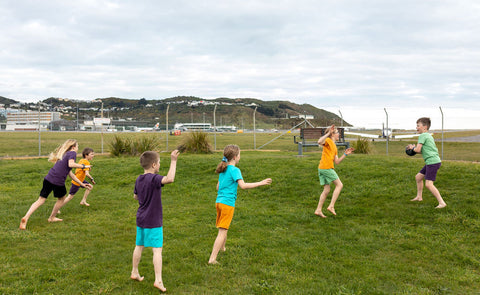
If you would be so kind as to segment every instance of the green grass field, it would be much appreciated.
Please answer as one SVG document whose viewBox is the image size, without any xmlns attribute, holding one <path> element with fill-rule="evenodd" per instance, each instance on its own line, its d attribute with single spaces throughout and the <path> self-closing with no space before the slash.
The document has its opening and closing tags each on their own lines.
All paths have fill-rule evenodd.
<svg viewBox="0 0 480 295">
<path fill-rule="evenodd" d="M 416 192 L 414 176 L 423 164 L 423 160 L 403 155 L 351 155 L 336 168 L 345 187 L 336 205 L 338 216 L 321 219 L 313 214 L 322 188 L 318 183 L 317 170 L 320 153 L 309 152 L 306 157 L 297 157 L 295 151 L 269 152 L 244 151 L 239 166 L 246 181 L 251 182 L 271 176 L 273 185 L 249 190 L 239 190 L 235 214 L 227 242 L 227 252 L 218 254 L 219 265 L 212 266 L 207 263 L 217 232 L 215 225 L 215 187 L 218 177 L 213 171 L 221 158 L 221 153 L 206 155 L 180 155 L 175 183 L 165 186 L 163 190 L 165 240 L 163 254 L 163 278 L 169 294 L 480 294 L 480 244 L 477 237 L 480 230 L 480 214 L 478 177 L 480 170 L 479 164 L 447 161 L 442 164 L 436 184 L 449 207 L 437 211 L 435 198 L 426 190 L 422 204 L 409 202 Z M 145 251 L 139 268 L 145 278 L 141 283 L 130 280 L 131 259 L 135 241 L 135 215 L 138 204 L 132 199 L 135 178 L 143 172 L 136 158 L 114 158 L 99 156 L 93 160 L 96 185 L 89 197 L 90 208 L 79 206 L 81 190 L 59 215 L 65 222 L 50 224 L 46 222 L 54 203 L 53 196 L 32 215 L 26 231 L 18 231 L 19 220 L 38 197 L 43 178 L 52 166 L 46 159 L 14 160 L 0 160 L 1 183 L 0 188 L 0 249 L 0 294 L 155 294 L 151 249 Z M 168 153 L 161 153 L 161 174 L 166 174 L 169 164 Z"/>
<path fill-rule="evenodd" d="M 294 132 L 278 137 L 283 133 L 257 133 L 254 139 L 253 133 L 238 134 L 234 133 L 220 133 L 216 135 L 216 147 L 220 152 L 226 144 L 236 143 L 244 150 L 248 150 L 262 147 L 261 150 L 276 150 L 290 152 L 297 152 L 298 147 L 294 142 L 294 136 L 299 136 L 298 132 Z M 34 156 L 39 156 L 39 132 L 0 132 L 0 158 Z M 41 132 L 40 155 L 46 156 L 66 139 L 73 138 L 79 140 L 80 151 L 87 146 L 93 148 L 98 155 L 102 150 L 102 134 L 89 132 Z M 444 142 L 443 150 L 444 160 L 480 162 L 480 142 Z M 183 132 L 182 136 L 168 136 L 164 133 L 125 133 L 103 133 L 103 153 L 109 153 L 110 148 L 109 144 L 115 135 L 125 137 L 158 137 L 160 144 L 158 151 L 173 150 L 187 134 Z M 389 142 L 388 149 L 389 156 L 403 156 L 405 146 L 410 143 L 415 143 L 417 139 L 394 140 Z M 386 141 L 381 141 L 371 142 L 374 155 L 386 155 Z M 480 129 L 466 132 L 447 132 L 444 138 L 453 137 L 480 135 Z M 306 152 L 318 152 L 318 147 L 306 147 Z M 208 134 L 213 148 L 215 141 L 214 134 Z M 443 153 L 441 143 L 437 142 L 439 153 Z M 349 139 L 350 143 L 356 139 Z M 439 134 L 434 135 L 438 138 Z"/>
</svg>

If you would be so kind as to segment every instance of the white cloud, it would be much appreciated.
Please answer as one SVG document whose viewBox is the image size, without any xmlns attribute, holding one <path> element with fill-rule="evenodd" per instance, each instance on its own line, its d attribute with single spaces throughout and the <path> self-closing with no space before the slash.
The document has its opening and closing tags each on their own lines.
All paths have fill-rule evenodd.
<svg viewBox="0 0 480 295">
<path fill-rule="evenodd" d="M 341 105 L 347 115 L 348 109 L 369 108 L 382 112 L 384 107 L 405 108 L 407 102 L 420 110 L 443 107 L 479 112 L 480 84 L 480 5 L 475 1 L 400 1 L 333 1 L 286 0 L 278 1 L 146 1 L 49 1 L 1 1 L 0 8 L 2 33 L 0 37 L 0 95 L 20 100 L 37 100 L 52 96 L 86 99 L 111 96 L 130 98 L 163 98 L 175 95 L 193 95 L 209 98 L 224 96 L 290 100 L 317 105 Z"/>
</svg>

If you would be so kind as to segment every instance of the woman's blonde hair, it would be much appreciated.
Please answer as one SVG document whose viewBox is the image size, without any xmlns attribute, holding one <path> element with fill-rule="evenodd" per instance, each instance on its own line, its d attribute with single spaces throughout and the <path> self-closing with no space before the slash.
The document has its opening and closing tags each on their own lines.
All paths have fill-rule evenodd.
<svg viewBox="0 0 480 295">
<path fill-rule="evenodd" d="M 216 173 L 221 173 L 225 171 L 228 166 L 228 162 L 232 160 L 235 157 L 239 155 L 240 151 L 240 150 L 239 146 L 235 145 L 231 144 L 233 145 L 228 145 L 224 148 L 223 157 L 222 161 L 218 164 L 216 169 Z"/>
<path fill-rule="evenodd" d="M 59 160 L 61 160 L 66 152 L 71 150 L 74 147 L 78 145 L 78 144 L 77 140 L 71 139 L 67 139 L 63 144 L 56 148 L 56 150 L 49 155 L 49 157 L 48 161 L 55 163 Z"/>
</svg>

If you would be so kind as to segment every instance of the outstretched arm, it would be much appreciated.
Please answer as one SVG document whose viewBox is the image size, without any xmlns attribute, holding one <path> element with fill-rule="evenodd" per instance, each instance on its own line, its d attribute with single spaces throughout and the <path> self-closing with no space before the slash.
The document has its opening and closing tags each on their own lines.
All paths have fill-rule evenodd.
<svg viewBox="0 0 480 295">
<path fill-rule="evenodd" d="M 354 152 L 354 148 L 347 148 L 344 152 L 344 154 L 340 157 L 339 158 L 336 154 L 334 161 L 335 161 L 335 164 L 340 164 L 346 157 L 348 155 L 352 154 Z"/>
<path fill-rule="evenodd" d="M 166 184 L 173 183 L 175 178 L 177 161 L 179 155 L 179 151 L 178 150 L 174 150 L 171 154 L 171 161 L 169 170 L 166 176 L 162 178 L 162 184 Z"/>
<path fill-rule="evenodd" d="M 91 184 L 86 184 L 79 180 L 71 170 L 69 173 L 70 178 L 76 182 L 76 183 L 80 184 L 81 187 L 90 189 L 93 188 Z"/>
<path fill-rule="evenodd" d="M 246 183 L 241 179 L 237 181 L 238 184 L 241 189 L 248 189 L 257 187 L 271 184 L 272 183 L 272 179 L 270 177 L 259 182 L 251 183 Z"/>
<path fill-rule="evenodd" d="M 68 166 L 71 168 L 90 168 L 91 166 L 92 165 L 87 165 L 75 163 L 75 160 L 73 159 L 69 159 Z"/>
</svg>

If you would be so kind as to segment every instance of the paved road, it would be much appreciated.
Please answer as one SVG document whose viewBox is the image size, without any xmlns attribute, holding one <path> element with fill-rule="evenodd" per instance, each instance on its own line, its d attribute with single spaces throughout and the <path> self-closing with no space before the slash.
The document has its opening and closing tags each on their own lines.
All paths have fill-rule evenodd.
<svg viewBox="0 0 480 295">
<path fill-rule="evenodd" d="M 444 139 L 444 141 L 455 142 L 480 142 L 480 135 L 474 135 L 476 136 L 460 137 L 456 137 L 448 138 Z M 436 141 L 441 141 L 441 139 L 440 139 Z"/>
</svg>

